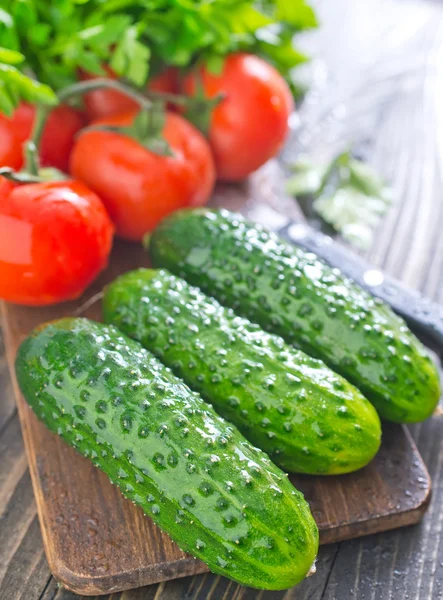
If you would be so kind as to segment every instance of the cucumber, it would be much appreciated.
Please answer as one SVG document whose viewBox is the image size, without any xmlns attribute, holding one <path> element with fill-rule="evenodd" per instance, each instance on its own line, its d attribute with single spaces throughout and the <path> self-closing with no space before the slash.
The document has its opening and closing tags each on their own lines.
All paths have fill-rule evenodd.
<svg viewBox="0 0 443 600">
<path fill-rule="evenodd" d="M 213 572 L 229 577 L 242 584 L 278 591 L 295 585 L 312 569 L 318 546 L 318 530 L 303 495 L 292 486 L 285 474 L 229 424 L 141 345 L 125 336 L 115 328 L 84 319 L 62 319 L 37 330 L 21 344 L 16 361 L 16 371 L 18 382 L 25 398 L 40 419 L 107 474 L 125 496 L 141 507 L 181 548 L 202 560 Z"/>
<path fill-rule="evenodd" d="M 374 456 L 380 445 L 381 430 L 379 418 L 373 406 L 350 384 L 319 361 L 290 347 L 279 337 L 266 333 L 258 326 L 238 316 L 184 281 L 164 271 L 142 269 L 122 275 L 106 288 L 103 303 L 104 320 L 115 325 L 155 354 L 192 388 L 213 405 L 220 415 L 236 425 L 249 441 L 266 452 L 278 466 L 288 471 L 312 474 L 335 474 L 351 472 L 366 465 Z"/>
<path fill-rule="evenodd" d="M 312 254 L 287 244 L 276 235 L 226 210 L 197 209 L 177 212 L 164 220 L 152 235 L 149 248 L 153 266 L 165 268 L 211 295 L 240 314 L 281 336 L 310 355 L 320 359 L 355 385 L 373 404 L 382 418 L 396 422 L 417 422 L 431 416 L 440 396 L 440 385 L 437 370 L 424 348 L 408 329 L 403 321 L 387 306 Z"/>
</svg>

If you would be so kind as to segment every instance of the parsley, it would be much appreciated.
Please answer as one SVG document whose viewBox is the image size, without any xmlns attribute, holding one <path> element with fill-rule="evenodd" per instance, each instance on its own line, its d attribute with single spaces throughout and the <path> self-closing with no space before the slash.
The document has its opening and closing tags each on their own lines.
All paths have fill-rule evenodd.
<svg viewBox="0 0 443 600">
<path fill-rule="evenodd" d="M 254 52 L 271 62 L 289 79 L 293 69 L 308 58 L 293 47 L 293 35 L 300 31 L 317 26 L 315 13 L 305 0 L 59 0 L 52 2 L 45 0 L 0 0 L 0 46 L 8 49 L 12 54 L 0 56 L 0 65 L 9 75 L 0 76 L 0 81 L 8 80 L 0 90 L 0 109 L 7 113 L 18 101 L 18 96 L 35 101 L 49 101 L 48 87 L 38 87 L 33 90 L 17 78 L 17 72 L 30 73 L 41 83 L 56 91 L 74 82 L 80 69 L 99 75 L 105 75 L 102 68 L 103 63 L 109 64 L 116 73 L 137 87 L 142 87 L 149 77 L 168 65 L 186 68 L 204 59 L 213 71 L 221 70 L 225 54 L 239 50 Z M 24 58 L 18 62 L 18 54 Z"/>
<path fill-rule="evenodd" d="M 391 195 L 389 190 L 374 170 L 368 165 L 352 157 L 351 152 L 347 151 L 335 157 L 328 165 L 315 165 L 302 159 L 294 166 L 295 174 L 287 181 L 287 189 L 290 194 L 302 198 L 309 198 L 313 199 L 312 207 L 317 214 L 337 231 L 350 243 L 360 249 L 366 250 L 370 248 L 373 240 L 373 233 L 381 218 L 387 211 L 391 203 Z"/>
<path fill-rule="evenodd" d="M 21 100 L 51 105 L 57 104 L 57 99 L 53 91 L 46 85 L 40 83 L 28 77 L 20 71 L 18 67 L 25 61 L 25 57 L 19 52 L 5 48 L 0 47 L 0 111 L 7 115 L 11 115 L 16 105 Z"/>
</svg>

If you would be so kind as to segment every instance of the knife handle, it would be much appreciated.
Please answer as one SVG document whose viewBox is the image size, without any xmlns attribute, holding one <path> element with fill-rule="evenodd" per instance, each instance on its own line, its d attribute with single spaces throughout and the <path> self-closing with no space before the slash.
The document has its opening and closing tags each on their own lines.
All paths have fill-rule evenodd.
<svg viewBox="0 0 443 600">
<path fill-rule="evenodd" d="M 410 327 L 423 342 L 440 353 L 443 351 L 443 307 L 423 296 L 417 292 L 408 288 L 393 278 L 389 276 L 331 238 L 302 223 L 290 223 L 278 231 L 279 235 L 288 241 L 304 249 L 317 255 L 331 266 L 338 268 L 341 272 L 364 288 L 390 305 L 396 313 L 403 317 Z"/>
</svg>

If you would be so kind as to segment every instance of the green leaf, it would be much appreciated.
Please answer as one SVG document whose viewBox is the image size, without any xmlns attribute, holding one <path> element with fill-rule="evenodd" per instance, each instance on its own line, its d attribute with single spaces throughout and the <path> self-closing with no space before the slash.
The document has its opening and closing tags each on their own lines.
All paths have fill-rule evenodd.
<svg viewBox="0 0 443 600">
<path fill-rule="evenodd" d="M 35 3 L 27 0 L 22 0 L 13 3 L 13 9 L 12 16 L 13 14 L 14 23 L 21 28 L 30 28 L 36 23 L 38 18 L 37 13 L 37 8 Z"/>
<path fill-rule="evenodd" d="M 276 16 L 278 20 L 285 22 L 299 29 L 314 28 L 318 26 L 318 22 L 313 8 L 307 4 L 304 0 L 276 0 L 277 7 Z"/>
<path fill-rule="evenodd" d="M 105 70 L 103 69 L 101 60 L 94 53 L 85 50 L 79 53 L 76 58 L 76 62 L 80 68 L 84 69 L 87 72 L 92 74 L 101 76 L 105 76 L 106 74 Z"/>
<path fill-rule="evenodd" d="M 5 63 L 11 65 L 16 65 L 22 63 L 25 59 L 24 55 L 19 52 L 5 48 L 0 47 L 0 62 Z"/>
<path fill-rule="evenodd" d="M 112 55 L 110 64 L 113 70 L 120 75 L 124 75 L 126 79 L 137 86 L 141 87 L 146 82 L 149 69 L 148 62 L 150 55 L 150 49 L 137 40 L 139 34 L 137 26 L 127 29 L 123 38 L 117 45 Z"/>
<path fill-rule="evenodd" d="M 47 43 L 50 37 L 51 29 L 49 25 L 44 23 L 36 23 L 32 28 L 29 34 L 29 38 L 32 43 L 37 45 L 41 46 Z"/>
<path fill-rule="evenodd" d="M 78 37 L 82 40 L 90 40 L 98 37 L 102 35 L 105 29 L 104 24 L 100 24 L 83 30 L 78 33 Z"/>
<path fill-rule="evenodd" d="M 104 22 L 87 28 L 80 31 L 78 35 L 80 39 L 93 45 L 99 44 L 104 46 L 116 43 L 124 35 L 127 28 L 130 27 L 131 19 L 129 16 L 113 16 L 107 18 Z"/>
<path fill-rule="evenodd" d="M 382 180 L 374 170 L 368 165 L 360 161 L 352 160 L 349 164 L 350 181 L 353 186 L 364 194 L 378 196 L 382 195 L 384 188 L 384 184 Z"/>
<path fill-rule="evenodd" d="M 312 166 L 305 169 L 301 169 L 294 175 L 288 179 L 286 187 L 288 193 L 297 197 L 311 196 L 318 194 L 321 188 L 326 169 L 323 167 L 318 167 Z"/>
<path fill-rule="evenodd" d="M 378 225 L 380 218 L 387 210 L 389 203 L 386 199 L 367 195 L 362 193 L 352 186 L 347 186 L 338 189 L 329 196 L 322 196 L 315 200 L 313 205 L 316 212 L 348 241 L 363 250 L 368 250 L 372 242 L 374 228 Z"/>
<path fill-rule="evenodd" d="M 294 167 L 295 173 L 287 182 L 288 193 L 302 198 L 308 196 L 313 199 L 312 207 L 319 216 L 339 233 L 351 244 L 366 251 L 370 246 L 373 238 L 373 232 L 382 217 L 389 208 L 391 201 L 391 196 L 381 179 L 371 167 L 353 158 L 351 152 L 347 150 L 332 159 L 329 164 L 321 165 L 315 165 L 305 159 L 299 161 Z"/>
<path fill-rule="evenodd" d="M 0 83 L 2 86 L 2 109 L 6 114 L 10 115 L 12 110 L 18 103 L 22 99 L 29 102 L 40 103 L 50 105 L 56 105 L 58 102 L 57 98 L 53 91 L 47 86 L 31 79 L 19 71 L 13 66 L 0 63 Z"/>
<path fill-rule="evenodd" d="M 143 86 L 146 82 L 149 71 L 149 65 L 148 61 L 150 57 L 150 49 L 139 42 L 135 42 L 128 56 L 128 68 L 125 75 L 128 81 L 139 87 Z"/>
<path fill-rule="evenodd" d="M 283 42 L 279 39 L 275 45 L 267 42 L 260 41 L 259 46 L 260 53 L 265 57 L 271 60 L 278 68 L 284 72 L 286 72 L 293 68 L 302 64 L 308 60 L 308 56 L 296 49 L 290 40 Z"/>
<path fill-rule="evenodd" d="M 273 23 L 273 19 L 259 11 L 258 9 L 251 4 L 242 3 L 232 14 L 232 31 L 235 33 L 252 32 L 269 25 Z"/>
<path fill-rule="evenodd" d="M 11 15 L 2 8 L 0 8 L 0 23 L 4 25 L 4 26 L 8 28 L 12 28 L 13 26 L 13 20 Z"/>
<path fill-rule="evenodd" d="M 294 34 L 317 24 L 314 13 L 306 0 L 59 0 L 51 2 L 47 0 L 3 0 L 0 16 L 0 47 L 23 54 L 25 58 L 19 69 L 55 90 L 76 81 L 79 68 L 98 74 L 101 64 L 109 64 L 118 74 L 137 86 L 143 87 L 150 73 L 159 73 L 167 64 L 187 68 L 207 59 L 212 72 L 219 72 L 224 58 L 229 52 L 240 51 L 257 53 L 270 62 L 288 79 L 292 69 L 308 58 L 293 47 Z M 0 59 L 5 64 L 11 59 Z"/>
<path fill-rule="evenodd" d="M 8 116 L 11 116 L 15 108 L 15 104 L 11 96 L 7 86 L 4 81 L 0 81 L 0 111 Z"/>
</svg>

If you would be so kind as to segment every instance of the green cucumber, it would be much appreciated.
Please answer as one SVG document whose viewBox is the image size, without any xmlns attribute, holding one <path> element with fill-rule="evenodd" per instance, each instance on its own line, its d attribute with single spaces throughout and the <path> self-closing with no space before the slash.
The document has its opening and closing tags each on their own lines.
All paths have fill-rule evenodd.
<svg viewBox="0 0 443 600">
<path fill-rule="evenodd" d="M 125 336 L 115 328 L 84 319 L 62 319 L 37 330 L 20 345 L 16 361 L 17 380 L 25 398 L 40 419 L 108 475 L 112 482 L 118 485 L 124 495 L 138 505 L 184 550 L 204 561 L 213 572 L 229 577 L 240 583 L 263 589 L 280 590 L 296 585 L 312 569 L 318 546 L 318 530 L 303 495 L 292 486 L 285 474 L 229 424 L 141 345 Z"/>
<path fill-rule="evenodd" d="M 164 271 L 142 269 L 122 275 L 106 288 L 103 303 L 104 320 L 114 325 L 154 353 L 193 389 L 214 406 L 220 415 L 235 424 L 249 441 L 269 454 L 274 462 L 287 471 L 312 474 L 335 474 L 351 472 L 364 466 L 373 458 L 380 445 L 381 430 L 379 418 L 373 406 L 350 384 L 319 361 L 290 347 L 279 337 L 264 332 L 261 328 L 238 316 L 184 281 Z"/>
<path fill-rule="evenodd" d="M 320 359 L 355 385 L 374 405 L 382 418 L 397 422 L 418 422 L 432 415 L 440 395 L 440 384 L 436 368 L 421 344 L 409 331 L 404 322 L 387 306 L 312 254 L 287 244 L 276 235 L 226 210 L 197 209 L 177 212 L 164 220 L 152 235 L 149 248 L 153 266 L 165 268 L 211 295 L 240 314 L 281 336 L 310 355 Z"/>
</svg>

